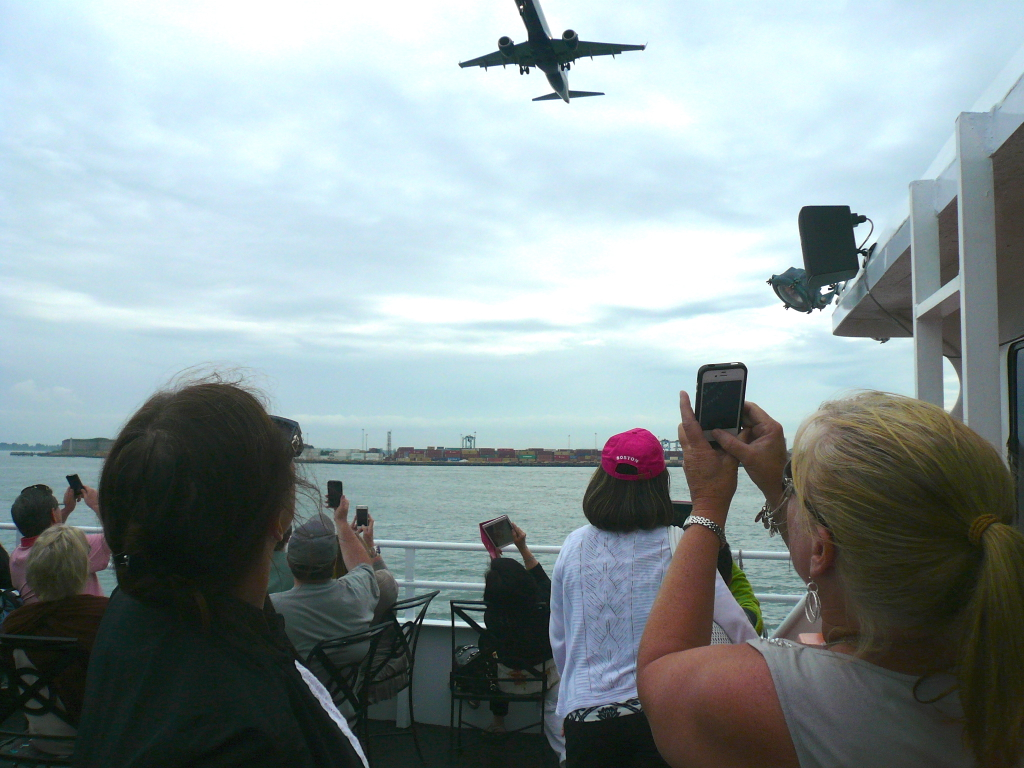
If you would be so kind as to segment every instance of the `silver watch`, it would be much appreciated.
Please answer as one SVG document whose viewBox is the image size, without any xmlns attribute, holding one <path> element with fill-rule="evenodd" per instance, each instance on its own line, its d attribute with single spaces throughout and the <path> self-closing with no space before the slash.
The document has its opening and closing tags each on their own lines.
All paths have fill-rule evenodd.
<svg viewBox="0 0 1024 768">
<path fill-rule="evenodd" d="M 720 549 L 728 546 L 724 530 L 720 525 L 706 517 L 691 514 L 683 524 L 684 531 L 692 525 L 698 525 L 707 528 L 713 532 L 718 536 L 720 543 Z"/>
</svg>

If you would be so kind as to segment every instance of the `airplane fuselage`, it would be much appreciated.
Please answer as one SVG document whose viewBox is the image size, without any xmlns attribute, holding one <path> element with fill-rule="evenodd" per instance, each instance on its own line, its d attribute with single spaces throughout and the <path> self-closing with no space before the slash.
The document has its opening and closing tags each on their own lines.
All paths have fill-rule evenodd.
<svg viewBox="0 0 1024 768">
<path fill-rule="evenodd" d="M 542 70 L 553 89 L 564 101 L 569 102 L 569 89 L 566 71 L 561 68 L 552 44 L 551 33 L 538 0 L 515 0 L 528 34 L 528 39 L 538 68 Z"/>
</svg>

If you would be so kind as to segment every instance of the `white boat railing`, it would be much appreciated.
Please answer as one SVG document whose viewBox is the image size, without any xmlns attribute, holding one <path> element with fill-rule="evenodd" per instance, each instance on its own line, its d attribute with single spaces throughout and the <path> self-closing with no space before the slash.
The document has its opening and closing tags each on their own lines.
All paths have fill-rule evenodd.
<svg viewBox="0 0 1024 768">
<path fill-rule="evenodd" d="M 428 590 L 457 590 L 483 593 L 484 582 L 465 582 L 416 579 L 416 553 L 420 550 L 482 552 L 487 551 L 482 543 L 435 542 L 425 541 L 391 540 L 383 539 L 376 542 L 382 549 L 404 549 L 404 571 L 401 579 L 396 579 L 398 586 L 405 589 L 405 597 L 412 597 L 417 589 Z M 789 552 L 743 549 L 732 549 L 733 558 L 742 570 L 744 560 L 763 560 L 790 561 Z M 760 602 L 795 605 L 801 599 L 801 595 L 754 593 Z M 531 545 L 530 550 L 539 554 L 558 554 L 562 547 L 547 545 Z M 86 533 L 102 533 L 102 527 L 78 526 Z M 14 523 L 0 523 L 0 530 L 17 530 Z M 397 576 L 399 571 L 392 565 L 390 569 Z"/>
<path fill-rule="evenodd" d="M 420 550 L 482 552 L 487 551 L 482 543 L 469 543 L 387 540 L 377 540 L 376 543 L 383 549 L 401 549 L 405 550 L 404 565 L 404 573 L 401 579 L 395 579 L 400 587 L 405 587 L 405 597 L 412 597 L 417 589 L 442 589 L 477 592 L 483 593 L 484 582 L 465 582 L 426 580 L 416 579 L 416 553 Z M 732 555 L 738 566 L 742 569 L 744 560 L 765 560 L 790 561 L 789 552 L 741 549 L 732 549 Z M 794 605 L 801 599 L 802 595 L 755 593 L 758 600 L 764 603 L 778 603 Z M 559 554 L 561 546 L 541 545 L 530 545 L 531 551 L 537 554 Z M 398 571 L 393 565 L 389 568 L 397 577 Z"/>
</svg>

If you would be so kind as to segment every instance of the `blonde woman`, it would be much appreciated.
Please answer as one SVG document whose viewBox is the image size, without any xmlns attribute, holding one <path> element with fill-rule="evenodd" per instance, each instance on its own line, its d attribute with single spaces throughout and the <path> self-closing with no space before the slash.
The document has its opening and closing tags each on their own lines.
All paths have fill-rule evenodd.
<svg viewBox="0 0 1024 768">
<path fill-rule="evenodd" d="M 793 446 L 791 482 L 785 481 L 786 446 L 781 427 L 753 403 L 746 406 L 746 428 L 738 439 L 717 431 L 714 436 L 726 452 L 712 450 L 695 419 L 686 393 L 681 393 L 679 434 L 696 520 L 684 534 L 647 624 L 639 653 L 639 694 L 660 751 L 672 766 L 997 766 L 1020 766 L 1024 715 L 1024 535 L 1011 526 L 1015 509 L 1014 484 L 996 449 L 940 408 L 909 398 L 870 392 L 825 404 L 800 427 Z M 797 572 L 808 585 L 810 611 L 819 606 L 824 644 L 815 647 L 760 639 L 741 646 L 707 646 L 718 538 L 713 528 L 725 525 L 739 461 L 766 496 L 768 521 L 783 531 Z"/>
<path fill-rule="evenodd" d="M 27 556 L 26 579 L 39 601 L 19 607 L 7 617 L 0 629 L 3 633 L 47 637 L 76 637 L 83 652 L 79 659 L 56 679 L 58 693 L 71 720 L 77 724 L 81 712 L 89 657 L 98 628 L 108 602 L 108 598 L 85 593 L 90 573 L 90 547 L 85 535 L 80 529 L 64 525 L 55 525 L 41 533 Z M 29 658 L 37 668 L 45 669 L 49 658 Z"/>
</svg>

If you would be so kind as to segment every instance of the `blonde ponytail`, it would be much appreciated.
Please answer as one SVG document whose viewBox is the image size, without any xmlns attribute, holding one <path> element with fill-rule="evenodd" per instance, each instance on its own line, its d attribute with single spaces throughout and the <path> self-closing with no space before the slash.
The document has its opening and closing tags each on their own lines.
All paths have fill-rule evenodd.
<svg viewBox="0 0 1024 768">
<path fill-rule="evenodd" d="M 925 637 L 950 644 L 955 652 L 959 694 L 964 713 L 964 737 L 980 766 L 1016 766 L 1024 739 L 1024 535 L 1011 527 L 1016 506 L 1013 479 L 995 448 L 940 408 L 912 398 L 869 392 L 824 404 L 798 431 L 794 445 L 794 481 L 798 497 L 826 520 L 840 553 L 836 566 L 846 590 L 848 607 L 858 618 L 860 652 L 886 648 L 898 637 Z"/>
<path fill-rule="evenodd" d="M 983 554 L 974 593 L 964 611 L 965 628 L 959 672 L 960 698 L 965 717 L 965 735 L 981 766 L 1016 766 L 1020 756 L 1022 734 L 1024 730 L 1024 535 L 1008 525 L 998 522 L 988 526 L 978 542 Z"/>
</svg>

